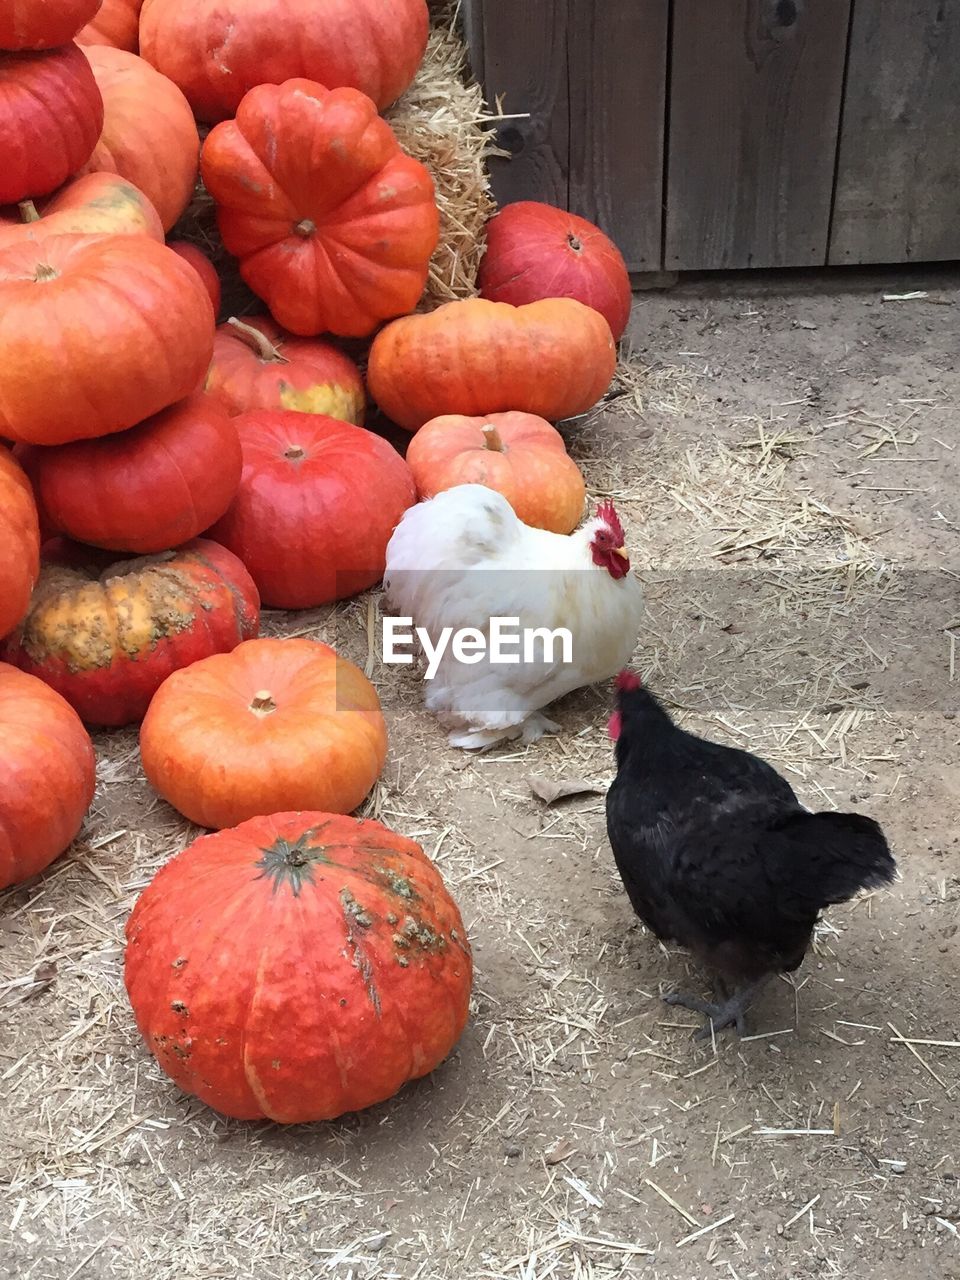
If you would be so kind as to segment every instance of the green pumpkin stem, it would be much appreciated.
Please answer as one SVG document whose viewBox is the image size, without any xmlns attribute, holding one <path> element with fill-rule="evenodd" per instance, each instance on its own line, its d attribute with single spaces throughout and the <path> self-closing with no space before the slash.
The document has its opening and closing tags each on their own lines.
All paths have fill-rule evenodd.
<svg viewBox="0 0 960 1280">
<path fill-rule="evenodd" d="M 275 345 L 258 329 L 245 323 L 236 317 L 229 317 L 228 322 L 255 352 L 263 363 L 288 363 L 287 359 Z"/>
</svg>

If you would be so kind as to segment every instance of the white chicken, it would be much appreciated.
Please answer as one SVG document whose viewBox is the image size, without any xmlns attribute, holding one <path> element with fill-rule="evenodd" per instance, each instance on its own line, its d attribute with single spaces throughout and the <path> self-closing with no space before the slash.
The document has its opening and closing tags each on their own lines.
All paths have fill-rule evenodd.
<svg viewBox="0 0 960 1280">
<path fill-rule="evenodd" d="M 448 728 L 450 744 L 467 749 L 481 749 L 518 736 L 529 742 L 560 727 L 541 713 L 544 707 L 574 689 L 609 678 L 626 665 L 633 652 L 643 610 L 642 588 L 630 571 L 622 527 L 611 502 L 599 505 L 595 516 L 569 536 L 555 534 L 524 525 L 500 493 L 475 483 L 454 487 L 406 511 L 387 546 L 384 583 L 387 606 L 425 632 L 435 653 L 444 630 L 476 629 L 487 641 L 486 651 L 465 661 L 448 645 L 434 665 L 425 696 L 426 707 Z M 490 651 L 491 619 L 508 619 L 525 641 L 535 628 L 570 633 L 567 653 L 560 644 L 520 647 L 516 656 L 495 662 Z"/>
</svg>

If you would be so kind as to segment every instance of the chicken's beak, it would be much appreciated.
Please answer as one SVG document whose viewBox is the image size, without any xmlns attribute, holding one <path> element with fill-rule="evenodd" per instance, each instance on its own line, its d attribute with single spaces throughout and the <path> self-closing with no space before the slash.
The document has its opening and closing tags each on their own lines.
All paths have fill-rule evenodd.
<svg viewBox="0 0 960 1280">
<path fill-rule="evenodd" d="M 614 554 L 619 556 L 623 559 L 628 561 L 629 557 L 625 547 L 621 546 L 622 547 L 614 549 Z"/>
</svg>

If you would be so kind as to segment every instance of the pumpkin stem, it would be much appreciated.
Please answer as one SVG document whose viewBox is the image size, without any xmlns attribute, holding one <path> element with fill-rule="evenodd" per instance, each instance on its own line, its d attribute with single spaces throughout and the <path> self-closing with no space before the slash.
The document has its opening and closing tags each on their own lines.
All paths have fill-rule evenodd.
<svg viewBox="0 0 960 1280">
<path fill-rule="evenodd" d="M 299 460 L 305 456 L 305 451 L 300 445 L 290 445 L 284 452 L 284 457 L 290 460 Z"/>
<path fill-rule="evenodd" d="M 482 428 L 485 449 L 500 452 L 504 452 L 504 446 L 501 438 L 496 428 L 493 424 L 485 424 Z"/>
<path fill-rule="evenodd" d="M 277 706 L 269 690 L 260 690 L 255 693 L 251 702 L 249 708 L 253 713 L 261 717 L 265 717 L 276 710 Z"/>
<path fill-rule="evenodd" d="M 303 238 L 308 238 L 315 234 L 317 228 L 315 222 L 308 218 L 305 218 L 295 224 L 293 229 L 296 234 Z"/>
<path fill-rule="evenodd" d="M 40 220 L 40 215 L 33 200 L 26 200 L 19 203 L 18 207 L 22 222 L 27 224 L 36 222 Z"/>
<path fill-rule="evenodd" d="M 245 323 L 236 317 L 229 317 L 228 322 L 257 354 L 261 361 L 265 362 L 288 363 L 287 359 L 275 345 L 259 329 Z"/>
<path fill-rule="evenodd" d="M 37 265 L 34 276 L 35 283 L 46 282 L 58 278 L 59 274 L 55 268 L 47 264 L 41 263 Z"/>
<path fill-rule="evenodd" d="M 571 233 L 568 236 L 568 245 L 573 251 L 578 253 L 582 251 L 582 241 L 575 235 Z"/>
</svg>

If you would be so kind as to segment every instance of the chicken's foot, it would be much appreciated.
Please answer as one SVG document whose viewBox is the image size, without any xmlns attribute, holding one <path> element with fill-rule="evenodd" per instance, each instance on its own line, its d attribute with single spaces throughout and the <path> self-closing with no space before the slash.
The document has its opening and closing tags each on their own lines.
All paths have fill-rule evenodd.
<svg viewBox="0 0 960 1280">
<path fill-rule="evenodd" d="M 738 989 L 720 1002 L 714 1003 L 684 993 L 671 993 L 663 998 L 667 1005 L 683 1007 L 703 1015 L 706 1020 L 705 1025 L 694 1033 L 694 1039 L 699 1040 L 709 1039 L 717 1032 L 733 1026 L 741 1038 L 746 1034 L 745 1021 L 746 1012 L 765 980 L 761 979 Z M 727 991 L 723 988 L 724 997 Z"/>
</svg>

